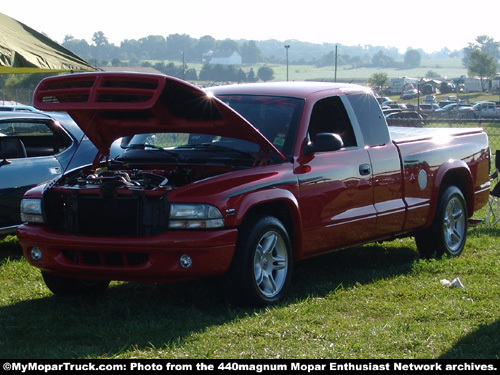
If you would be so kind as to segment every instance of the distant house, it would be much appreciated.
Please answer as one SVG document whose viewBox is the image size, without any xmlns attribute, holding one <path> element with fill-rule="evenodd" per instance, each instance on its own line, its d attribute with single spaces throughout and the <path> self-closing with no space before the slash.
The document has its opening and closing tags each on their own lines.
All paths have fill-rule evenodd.
<svg viewBox="0 0 500 375">
<path fill-rule="evenodd" d="M 240 54 L 236 51 L 220 50 L 215 51 L 210 51 L 203 54 L 203 61 L 212 65 L 242 65 L 242 58 Z"/>
</svg>

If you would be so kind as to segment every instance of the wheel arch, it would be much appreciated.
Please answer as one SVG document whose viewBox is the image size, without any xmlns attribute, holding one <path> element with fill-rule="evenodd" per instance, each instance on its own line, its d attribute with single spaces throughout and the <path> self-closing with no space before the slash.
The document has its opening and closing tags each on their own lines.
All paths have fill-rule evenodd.
<svg viewBox="0 0 500 375">
<path fill-rule="evenodd" d="M 297 199 L 290 191 L 281 189 L 274 189 L 270 191 L 259 191 L 245 197 L 242 201 L 237 212 L 236 225 L 241 228 L 245 227 L 253 216 L 265 216 L 267 215 L 275 217 L 281 221 L 288 233 L 292 247 L 294 261 L 300 259 L 302 254 L 302 241 L 301 220 L 299 207 Z"/>
<path fill-rule="evenodd" d="M 466 202 L 466 205 L 468 217 L 472 216 L 474 209 L 474 187 L 472 174 L 467 164 L 461 160 L 454 160 L 445 163 L 438 169 L 435 180 L 431 202 L 430 214 L 428 218 L 427 224 L 430 225 L 435 215 L 438 201 L 440 196 L 448 186 L 456 186 L 462 193 Z"/>
</svg>

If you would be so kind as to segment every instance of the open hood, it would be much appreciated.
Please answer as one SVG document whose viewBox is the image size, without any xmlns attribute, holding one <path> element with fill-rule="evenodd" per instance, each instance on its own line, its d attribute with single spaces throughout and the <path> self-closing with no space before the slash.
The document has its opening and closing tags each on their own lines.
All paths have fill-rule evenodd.
<svg viewBox="0 0 500 375">
<path fill-rule="evenodd" d="M 178 132 L 208 134 L 241 139 L 256 143 L 263 152 L 273 151 L 282 156 L 281 152 L 250 123 L 220 100 L 208 94 L 203 90 L 184 81 L 169 76 L 148 74 L 99 72 L 74 74 L 46 78 L 39 83 L 34 95 L 34 107 L 46 111 L 66 111 L 95 145 L 102 155 L 108 156 L 110 147 L 114 140 L 137 133 L 160 132 Z"/>
</svg>

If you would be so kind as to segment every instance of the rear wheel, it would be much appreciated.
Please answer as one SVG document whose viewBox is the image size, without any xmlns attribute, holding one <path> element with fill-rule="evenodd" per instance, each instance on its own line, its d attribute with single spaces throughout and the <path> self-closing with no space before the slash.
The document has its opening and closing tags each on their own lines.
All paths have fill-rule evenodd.
<svg viewBox="0 0 500 375">
<path fill-rule="evenodd" d="M 230 287 L 233 300 L 240 304 L 251 305 L 266 305 L 275 303 L 282 299 L 286 292 L 290 282 L 292 270 L 292 256 L 290 240 L 286 229 L 279 220 L 271 216 L 257 216 L 246 222 L 239 237 L 236 250 L 227 281 Z"/>
<path fill-rule="evenodd" d="M 102 293 L 108 286 L 110 282 L 109 280 L 91 280 L 71 278 L 55 275 L 42 271 L 42 276 L 46 285 L 50 291 L 56 295 L 61 296 L 93 295 Z"/>
<path fill-rule="evenodd" d="M 461 191 L 456 186 L 449 186 L 444 190 L 439 199 L 434 219 L 432 224 L 428 229 L 421 232 L 416 235 L 416 243 L 421 256 L 425 258 L 429 258 L 435 255 L 439 257 L 445 254 L 452 256 L 458 256 L 462 253 L 465 246 L 467 231 L 467 209 L 465 200 Z"/>
</svg>

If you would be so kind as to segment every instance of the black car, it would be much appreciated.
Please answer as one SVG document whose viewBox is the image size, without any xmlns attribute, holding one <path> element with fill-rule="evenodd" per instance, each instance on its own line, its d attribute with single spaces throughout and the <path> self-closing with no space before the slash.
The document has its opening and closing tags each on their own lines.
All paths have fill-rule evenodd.
<svg viewBox="0 0 500 375">
<path fill-rule="evenodd" d="M 16 226 L 21 223 L 20 212 L 20 202 L 24 194 L 29 188 L 57 177 L 67 170 L 91 163 L 97 154 L 97 149 L 74 122 L 69 115 L 61 113 L 48 113 L 32 111 L 0 111 L 0 235 L 15 233 Z M 111 156 L 116 156 L 122 151 L 118 143 L 112 145 Z"/>
<path fill-rule="evenodd" d="M 422 115 L 415 111 L 402 111 L 398 112 L 388 113 L 385 116 L 387 122 L 389 126 L 403 126 L 418 127 L 422 127 L 424 123 L 424 119 Z"/>
</svg>

